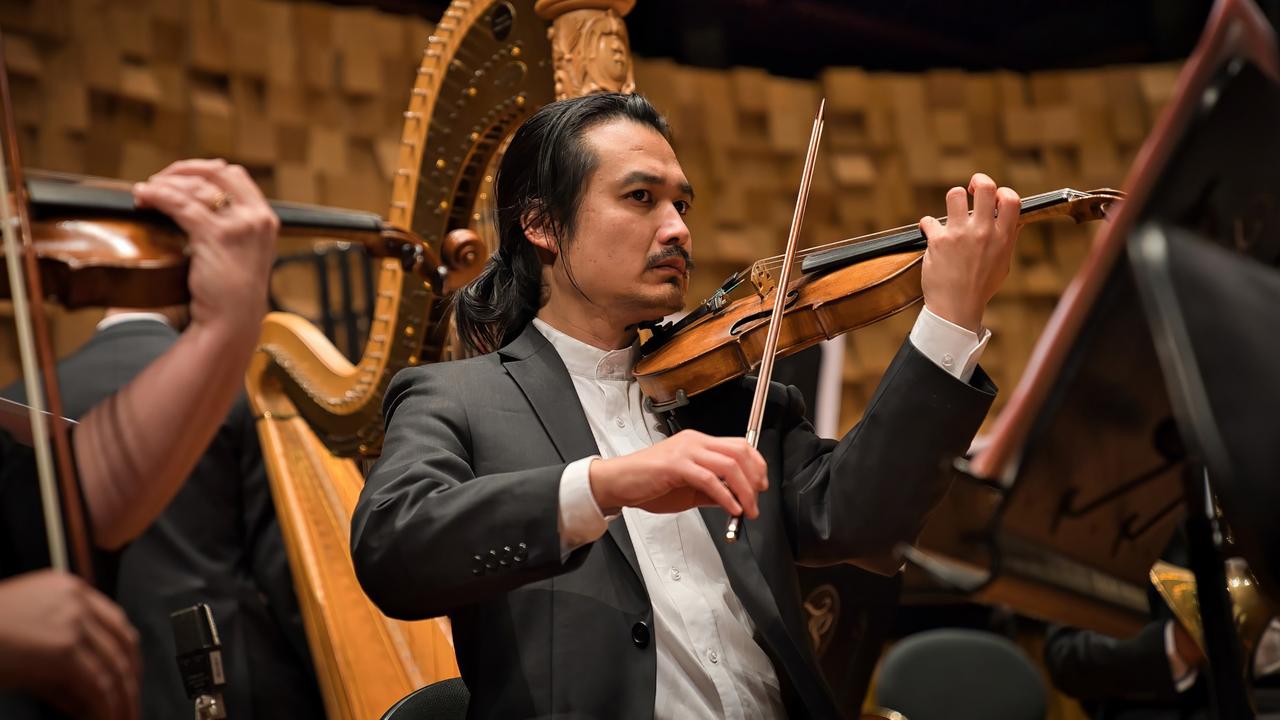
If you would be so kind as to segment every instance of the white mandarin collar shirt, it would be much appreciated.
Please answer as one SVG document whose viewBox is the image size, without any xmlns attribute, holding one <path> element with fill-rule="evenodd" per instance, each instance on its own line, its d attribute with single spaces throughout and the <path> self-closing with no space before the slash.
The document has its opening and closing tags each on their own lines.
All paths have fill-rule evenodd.
<svg viewBox="0 0 1280 720">
<path fill-rule="evenodd" d="M 697 717 L 716 717 L 745 720 L 786 717 L 775 668 L 755 638 L 755 626 L 731 588 L 723 563 L 700 513 L 695 508 L 677 514 L 654 514 L 631 507 L 622 511 L 653 610 L 657 663 L 656 720 Z M 535 317 L 532 324 L 552 344 L 566 366 L 602 458 L 617 457 L 645 449 L 665 438 L 665 425 L 644 408 L 643 397 L 631 371 L 639 354 L 638 345 L 608 352 L 575 339 Z M 563 555 L 602 537 L 611 518 L 605 518 L 591 494 L 588 469 L 595 456 L 570 462 L 561 477 L 559 523 Z M 969 380 L 991 333 L 984 330 L 981 337 L 934 315 L 926 307 L 912 330 L 911 340 L 918 350 L 963 382 Z"/>
<path fill-rule="evenodd" d="M 164 315 L 159 313 L 145 312 L 124 312 L 106 316 L 96 324 L 96 331 L 102 331 L 119 324 L 136 321 L 149 321 L 158 322 L 166 325 L 170 324 L 169 319 Z"/>
</svg>

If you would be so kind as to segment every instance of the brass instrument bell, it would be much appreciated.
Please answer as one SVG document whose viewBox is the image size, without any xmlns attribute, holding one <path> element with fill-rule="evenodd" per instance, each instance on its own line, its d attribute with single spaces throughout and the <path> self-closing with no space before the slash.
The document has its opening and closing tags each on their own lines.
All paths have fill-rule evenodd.
<svg viewBox="0 0 1280 720">
<path fill-rule="evenodd" d="M 1229 558 L 1226 563 L 1227 588 L 1231 600 L 1233 624 L 1240 639 L 1244 658 L 1246 678 L 1252 675 L 1255 650 L 1263 634 L 1276 613 L 1260 590 L 1256 579 L 1242 558 Z M 1158 560 L 1149 572 L 1151 581 L 1178 621 L 1196 642 L 1202 652 L 1206 652 L 1205 642 L 1194 575 L 1190 570 Z"/>
</svg>

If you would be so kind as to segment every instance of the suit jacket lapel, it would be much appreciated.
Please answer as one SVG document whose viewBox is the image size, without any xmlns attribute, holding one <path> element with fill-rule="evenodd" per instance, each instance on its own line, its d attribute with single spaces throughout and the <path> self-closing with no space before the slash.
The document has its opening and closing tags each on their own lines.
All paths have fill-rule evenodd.
<svg viewBox="0 0 1280 720">
<path fill-rule="evenodd" d="M 551 343 L 530 323 L 520 336 L 499 351 L 506 369 L 525 395 L 546 432 L 563 460 L 569 462 L 600 453 L 569 375 L 562 360 Z M 623 553 L 635 573 L 640 576 L 637 558 L 627 527 L 620 516 L 608 524 L 608 534 Z"/>
<path fill-rule="evenodd" d="M 576 392 L 563 362 L 550 344 L 531 324 L 518 338 L 500 351 L 507 371 L 521 388 L 546 432 L 563 460 L 570 462 L 599 452 L 580 403 L 576 401 Z"/>
</svg>

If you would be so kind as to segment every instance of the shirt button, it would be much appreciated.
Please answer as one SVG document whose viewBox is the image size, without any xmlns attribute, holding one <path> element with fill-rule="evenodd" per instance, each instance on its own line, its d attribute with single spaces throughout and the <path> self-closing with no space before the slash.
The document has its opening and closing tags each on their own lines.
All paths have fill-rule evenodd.
<svg viewBox="0 0 1280 720">
<path fill-rule="evenodd" d="M 626 428 L 626 422 L 623 418 L 619 417 L 615 419 L 615 424 L 620 428 Z"/>
<path fill-rule="evenodd" d="M 950 353 L 944 353 L 942 359 L 942 363 L 944 367 L 952 367 L 954 363 L 954 356 Z"/>
<path fill-rule="evenodd" d="M 680 581 L 681 575 L 679 569 L 672 567 L 670 570 L 670 576 L 673 581 Z"/>
<path fill-rule="evenodd" d="M 719 659 L 718 653 L 714 649 L 710 649 L 707 654 L 707 657 L 710 662 L 714 664 L 718 663 Z"/>
</svg>

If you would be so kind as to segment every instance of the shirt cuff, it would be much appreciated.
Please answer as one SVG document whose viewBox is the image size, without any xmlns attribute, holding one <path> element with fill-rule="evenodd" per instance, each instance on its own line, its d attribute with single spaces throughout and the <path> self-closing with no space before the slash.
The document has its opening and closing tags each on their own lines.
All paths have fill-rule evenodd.
<svg viewBox="0 0 1280 720">
<path fill-rule="evenodd" d="M 969 383 L 991 336 L 991 332 L 983 327 L 980 334 L 972 332 L 933 313 L 928 307 L 923 307 L 910 334 L 910 341 L 916 349 L 940 367 L 961 381 Z"/>
<path fill-rule="evenodd" d="M 592 494 L 589 479 L 589 466 L 598 456 L 591 456 L 569 464 L 562 473 L 559 488 L 558 528 L 560 533 L 560 544 L 562 560 L 575 550 L 600 538 L 607 529 L 607 521 Z"/>
<path fill-rule="evenodd" d="M 1273 618 L 1259 641 L 1254 654 L 1253 673 L 1254 678 L 1260 678 L 1280 671 L 1280 619 Z"/>
<path fill-rule="evenodd" d="M 1194 685 L 1199 672 L 1194 668 L 1190 668 L 1177 651 L 1174 633 L 1174 621 L 1167 621 L 1164 628 L 1164 642 L 1166 655 L 1169 662 L 1172 679 L 1177 692 L 1182 693 Z"/>
</svg>

